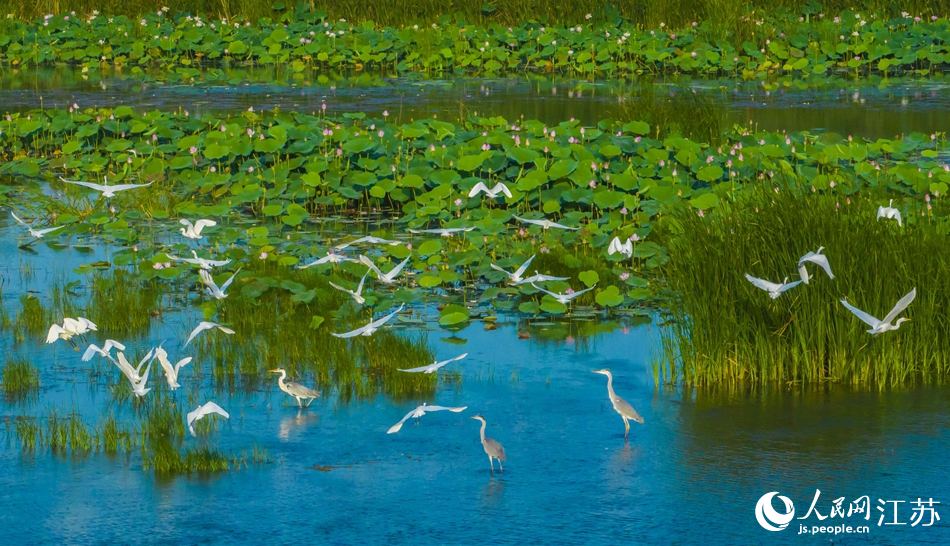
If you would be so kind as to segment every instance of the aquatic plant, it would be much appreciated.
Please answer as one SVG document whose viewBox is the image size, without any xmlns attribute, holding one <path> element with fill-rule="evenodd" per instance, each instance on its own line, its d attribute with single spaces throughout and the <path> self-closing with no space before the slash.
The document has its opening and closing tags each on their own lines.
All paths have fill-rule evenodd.
<svg viewBox="0 0 950 546">
<path fill-rule="evenodd" d="M 941 249 L 946 237 L 946 221 L 928 216 L 900 227 L 894 222 L 875 221 L 875 192 L 854 193 L 847 197 L 807 192 L 781 186 L 777 192 L 765 188 L 743 195 L 703 217 L 686 210 L 667 219 L 663 228 L 677 232 L 670 239 L 671 260 L 662 268 L 671 296 L 669 329 L 665 340 L 666 356 L 659 364 L 662 381 L 682 381 L 692 385 L 750 385 L 827 381 L 877 387 L 931 381 L 946 375 L 950 366 L 944 309 L 950 304 L 950 290 L 942 280 L 950 260 Z M 744 279 L 745 272 L 779 282 L 784 277 L 798 278 L 796 268 L 800 256 L 823 245 L 836 277 L 815 276 L 808 285 L 800 285 L 774 300 Z M 875 336 L 866 333 L 867 327 L 838 302 L 843 298 L 877 316 L 884 316 L 899 298 L 916 286 L 918 296 L 904 315 L 913 319 L 900 330 Z"/>
<path fill-rule="evenodd" d="M 8 402 L 21 402 L 35 396 L 40 386 L 39 374 L 37 368 L 28 360 L 24 358 L 8 358 L 2 370 L 2 388 L 4 400 Z"/>
</svg>

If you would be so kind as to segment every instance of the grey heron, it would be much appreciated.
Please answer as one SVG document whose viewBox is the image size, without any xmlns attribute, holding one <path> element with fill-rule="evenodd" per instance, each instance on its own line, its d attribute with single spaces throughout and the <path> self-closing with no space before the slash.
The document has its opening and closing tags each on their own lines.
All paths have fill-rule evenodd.
<svg viewBox="0 0 950 546">
<path fill-rule="evenodd" d="M 306 407 L 308 407 L 313 400 L 320 397 L 320 392 L 291 381 L 286 381 L 287 373 L 282 367 L 268 371 L 271 373 L 279 373 L 278 384 L 280 389 L 297 400 L 299 407 L 303 408 L 302 399 L 307 398 L 308 400 Z"/>
<path fill-rule="evenodd" d="M 493 459 L 497 459 L 499 462 L 500 471 L 503 472 L 502 462 L 507 460 L 504 448 L 501 444 L 492 438 L 486 437 L 485 432 L 487 423 L 484 417 L 480 414 L 470 417 L 481 422 L 480 434 L 481 442 L 486 453 L 489 457 L 490 463 L 490 472 L 493 473 Z"/>
<path fill-rule="evenodd" d="M 643 424 L 644 420 L 634 408 L 628 403 L 617 395 L 613 389 L 612 384 L 612 375 L 609 369 L 592 370 L 593 372 L 607 376 L 608 380 L 607 384 L 608 396 L 614 408 L 621 416 L 625 424 L 625 431 L 624 438 L 627 439 L 630 428 L 629 420 L 633 420 L 638 423 Z"/>
</svg>

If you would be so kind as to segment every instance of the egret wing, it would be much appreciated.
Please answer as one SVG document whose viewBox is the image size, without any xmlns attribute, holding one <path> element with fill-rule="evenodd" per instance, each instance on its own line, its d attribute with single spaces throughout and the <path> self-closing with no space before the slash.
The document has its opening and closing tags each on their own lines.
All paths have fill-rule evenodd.
<svg viewBox="0 0 950 546">
<path fill-rule="evenodd" d="M 415 412 L 416 408 L 408 413 L 397 423 L 388 429 L 387 434 L 392 434 L 398 432 L 406 421 L 411 418 Z"/>
<path fill-rule="evenodd" d="M 496 194 L 499 192 L 503 193 L 509 198 L 514 198 L 508 187 L 504 183 L 499 182 L 492 188 L 492 192 Z"/>
<path fill-rule="evenodd" d="M 60 334 L 66 332 L 63 328 L 57 324 L 55 324 L 50 327 L 46 340 L 46 344 L 54 343 L 58 339 Z"/>
<path fill-rule="evenodd" d="M 352 331 L 342 334 L 332 333 L 330 334 L 338 338 L 349 338 L 361 335 L 368 329 L 368 325 L 356 329 Z"/>
<path fill-rule="evenodd" d="M 826 255 L 808 253 L 812 255 L 807 255 L 800 260 L 799 267 L 801 268 L 804 262 L 811 262 L 821 267 L 827 274 L 829 278 L 834 279 L 834 276 L 831 270 L 830 264 Z"/>
<path fill-rule="evenodd" d="M 517 269 L 514 274 L 514 277 L 521 277 L 529 266 L 531 262 L 532 262 L 536 255 L 533 255 Z"/>
<path fill-rule="evenodd" d="M 873 328 L 875 328 L 881 324 L 882 322 L 865 312 L 857 308 L 850 304 L 844 299 L 841 300 L 841 302 L 845 307 L 861 320 Z"/>
<path fill-rule="evenodd" d="M 410 259 L 410 257 L 409 256 L 391 270 L 386 276 L 388 279 L 393 280 L 401 272 Z"/>
<path fill-rule="evenodd" d="M 913 302 L 916 296 L 916 288 L 915 288 L 899 300 L 890 312 L 882 319 L 881 323 L 886 324 L 890 323 Z"/>
<path fill-rule="evenodd" d="M 373 321 L 369 324 L 374 328 L 378 328 L 387 322 L 404 308 L 404 303 L 395 311 L 375 321 Z"/>
<path fill-rule="evenodd" d="M 19 223 L 25 226 L 30 227 L 30 225 L 21 219 L 14 213 L 11 212 L 11 216 Z"/>
<path fill-rule="evenodd" d="M 222 292 L 226 290 L 234 280 L 236 276 L 242 268 L 238 268 L 238 270 L 234 272 L 230 278 L 222 285 L 221 285 L 220 289 Z"/>
<path fill-rule="evenodd" d="M 468 197 L 473 197 L 480 192 L 487 192 L 489 191 L 486 185 L 482 182 L 478 182 L 470 191 L 468 194 Z"/>
<path fill-rule="evenodd" d="M 361 255 L 359 261 L 365 265 L 372 271 L 376 273 L 379 278 L 381 278 L 385 276 L 377 266 L 373 263 L 371 259 L 370 259 L 364 255 Z"/>
<path fill-rule="evenodd" d="M 775 283 L 762 279 L 754 277 L 748 274 L 745 274 L 745 278 L 755 286 L 761 289 L 769 292 L 773 292 L 777 291 L 781 288 L 782 284 Z"/>
<path fill-rule="evenodd" d="M 414 373 L 423 372 L 427 372 L 434 365 L 425 365 L 427 366 L 423 366 L 409 369 L 396 369 L 399 371 Z"/>
<path fill-rule="evenodd" d="M 77 185 L 89 188 L 97 191 L 102 192 L 107 189 L 111 189 L 112 188 L 98 184 L 88 182 L 80 181 L 76 181 L 68 180 L 60 176 L 60 180 L 66 183 Z"/>
</svg>

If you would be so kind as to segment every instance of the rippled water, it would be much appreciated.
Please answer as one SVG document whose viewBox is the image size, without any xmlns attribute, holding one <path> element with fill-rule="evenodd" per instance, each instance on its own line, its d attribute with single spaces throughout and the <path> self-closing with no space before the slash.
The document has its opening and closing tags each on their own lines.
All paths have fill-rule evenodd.
<svg viewBox="0 0 950 546">
<path fill-rule="evenodd" d="M 470 353 L 457 367 L 462 383 L 442 386 L 432 398 L 395 402 L 382 395 L 371 401 L 342 402 L 334 393 L 299 411 L 272 381 L 248 393 L 211 385 L 206 365 L 198 361 L 183 370 L 179 400 L 188 406 L 212 398 L 232 413 L 209 438 L 188 440 L 188 446 L 208 442 L 225 449 L 245 449 L 255 442 L 267 448 L 274 463 L 223 474 L 164 477 L 142 470 L 139 455 L 71 457 L 22 454 L 10 433 L 0 447 L 0 544 L 140 543 L 335 544 L 483 543 L 751 544 L 771 542 L 829 544 L 829 536 L 798 536 L 798 520 L 781 533 L 768 533 L 757 524 L 753 510 L 759 497 L 773 490 L 792 499 L 802 516 L 819 488 L 818 512 L 827 517 L 833 499 L 869 496 L 871 500 L 939 500 L 941 521 L 932 527 L 877 526 L 879 513 L 872 509 L 869 536 L 834 536 L 834 544 L 948 544 L 950 388 L 924 387 L 896 391 L 853 392 L 830 385 L 818 388 L 784 387 L 747 392 L 655 388 L 652 366 L 661 331 L 656 325 L 628 326 L 623 318 L 594 336 L 583 336 L 565 325 L 531 325 L 503 316 L 496 331 L 486 331 L 478 321 L 453 336 L 432 326 L 423 328 L 439 359 Z M 3 355 L 28 355 L 39 369 L 43 386 L 39 399 L 23 406 L 0 402 L 3 420 L 73 406 L 92 418 L 107 414 L 113 405 L 106 388 L 90 379 L 90 366 L 63 342 L 48 346 L 36 338 L 15 346 L 9 331 L 0 333 Z M 7 217 L 0 220 L 0 268 L 6 312 L 15 313 L 17 297 L 28 289 L 47 299 L 50 284 L 79 264 L 108 257 L 108 249 L 94 243 L 92 253 L 34 245 L 34 254 L 17 249 Z M 176 356 L 183 332 L 198 319 L 192 310 L 166 313 L 145 338 L 133 341 L 137 354 L 167 338 L 164 347 Z M 646 418 L 624 442 L 622 421 L 607 401 L 605 378 L 590 371 L 604 366 L 614 370 L 616 390 Z M 488 434 L 504 444 L 508 457 L 504 473 L 489 474 L 473 414 L 482 412 L 490 423 Z M 385 431 L 415 405 L 422 402 L 468 406 L 466 413 L 432 413 L 391 436 Z M 118 379 L 118 371 L 104 366 L 109 384 Z M 419 335 L 420 328 L 396 327 L 405 335 Z M 909 523 L 911 512 L 906 502 L 899 520 Z M 530 339 L 519 339 L 517 331 L 529 331 Z M 849 526 L 865 522 L 852 515 Z"/>
</svg>

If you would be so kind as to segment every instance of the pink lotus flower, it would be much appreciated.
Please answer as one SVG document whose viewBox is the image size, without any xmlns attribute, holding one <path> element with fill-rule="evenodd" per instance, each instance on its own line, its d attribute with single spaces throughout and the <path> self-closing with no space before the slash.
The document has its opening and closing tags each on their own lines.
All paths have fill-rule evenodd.
<svg viewBox="0 0 950 546">
<path fill-rule="evenodd" d="M 620 280 L 622 281 L 626 281 L 630 276 L 631 275 L 627 272 L 622 272 L 619 276 Z"/>
<path fill-rule="evenodd" d="M 153 269 L 158 270 L 162 269 L 164 267 L 162 263 L 154 263 L 153 265 Z"/>
<path fill-rule="evenodd" d="M 264 260 L 266 260 L 268 256 L 268 253 L 266 252 L 261 252 L 259 256 L 259 259 Z"/>
</svg>

